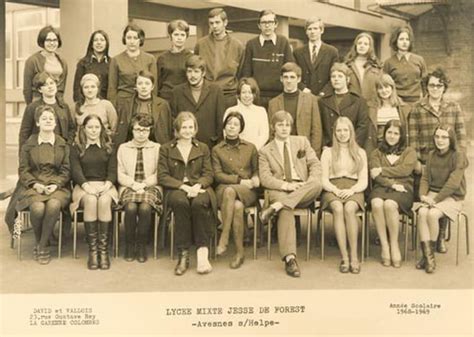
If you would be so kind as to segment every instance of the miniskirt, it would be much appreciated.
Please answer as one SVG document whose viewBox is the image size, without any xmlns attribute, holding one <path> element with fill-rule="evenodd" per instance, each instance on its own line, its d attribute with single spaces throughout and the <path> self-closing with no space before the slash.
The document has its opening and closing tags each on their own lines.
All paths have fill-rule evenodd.
<svg viewBox="0 0 474 337">
<path fill-rule="evenodd" d="M 351 196 L 349 198 L 345 199 L 340 198 L 333 193 L 332 192 L 324 191 L 321 197 L 321 209 L 325 209 L 329 207 L 329 205 L 332 201 L 337 200 L 344 204 L 349 201 L 355 201 L 359 206 L 360 210 L 364 210 L 365 208 L 364 193 L 362 192 L 355 193 Z M 343 177 L 344 178 L 338 178 L 330 179 L 331 183 L 340 189 L 347 189 L 351 187 L 357 183 L 357 180 Z"/>
</svg>

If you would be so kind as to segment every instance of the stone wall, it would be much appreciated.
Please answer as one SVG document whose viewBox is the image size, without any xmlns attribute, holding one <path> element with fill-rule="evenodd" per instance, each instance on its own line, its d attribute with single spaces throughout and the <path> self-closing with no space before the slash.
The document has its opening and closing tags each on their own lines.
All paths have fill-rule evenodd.
<svg viewBox="0 0 474 337">
<path fill-rule="evenodd" d="M 446 94 L 447 98 L 455 100 L 459 102 L 465 114 L 469 138 L 474 140 L 474 120 L 473 116 L 474 106 L 474 0 L 450 0 L 448 7 L 442 6 L 429 11 L 411 22 L 415 36 L 415 47 L 414 51 L 424 57 L 430 71 L 440 66 L 444 68 L 451 80 L 451 84 Z"/>
</svg>

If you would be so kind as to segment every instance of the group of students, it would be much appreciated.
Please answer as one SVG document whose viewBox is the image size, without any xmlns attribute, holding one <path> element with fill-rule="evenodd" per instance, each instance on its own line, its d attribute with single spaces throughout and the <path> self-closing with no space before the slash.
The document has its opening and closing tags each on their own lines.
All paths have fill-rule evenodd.
<svg viewBox="0 0 474 337">
<path fill-rule="evenodd" d="M 190 30 L 185 20 L 174 20 L 167 25 L 172 47 L 157 58 L 141 50 L 145 37 L 144 31 L 132 23 L 123 30 L 124 51 L 111 59 L 107 33 L 99 30 L 91 35 L 86 55 L 77 65 L 74 83 L 75 110 L 71 111 L 63 99 L 67 70 L 66 62 L 56 51 L 61 45 L 60 33 L 51 26 L 43 27 L 38 36 L 38 45 L 43 49 L 26 60 L 24 77 L 26 106 L 20 130 L 20 151 L 19 182 L 6 215 L 6 224 L 13 224 L 16 211 L 29 210 L 36 239 L 34 258 L 43 265 L 50 262 L 49 242 L 61 210 L 75 211 L 82 207 L 89 252 L 88 269 L 110 269 L 108 245 L 113 203 L 124 210 L 126 261 L 146 262 L 152 215 L 165 216 L 162 209 L 174 211 L 175 239 L 179 258 L 174 274 L 183 275 L 189 267 L 189 249 L 194 244 L 197 248 L 197 273 L 211 272 L 208 247 L 210 237 L 215 234 L 220 212 L 221 232 L 216 254 L 226 254 L 231 232 L 236 248 L 229 267 L 238 269 L 244 261 L 245 207 L 256 205 L 263 189 L 265 204 L 259 215 L 263 225 L 276 217 L 280 253 L 288 275 L 299 278 L 300 272 L 296 257 L 295 207 L 309 207 L 321 194 L 321 208 L 331 211 L 341 258 L 339 269 L 342 273 L 359 273 L 361 267 L 357 256 L 358 224 L 357 211 L 371 208 L 381 247 L 381 263 L 385 266 L 401 267 L 401 256 L 398 243 L 399 213 L 410 213 L 415 199 L 420 199 L 418 228 L 424 256 L 416 267 L 431 273 L 435 270 L 434 250 L 445 252 L 444 234 L 445 218 L 455 219 L 466 193 L 464 171 L 468 164 L 465 153 L 466 135 L 463 116 L 458 104 L 443 99 L 449 82 L 442 68 L 428 74 L 422 57 L 412 53 L 413 35 L 409 27 L 398 27 L 391 38 L 394 55 L 382 64 L 375 55 L 373 37 L 368 33 L 359 34 L 344 61 L 340 63 L 337 49 L 323 42 L 324 25 L 319 18 L 308 19 L 305 25 L 308 43 L 292 52 L 288 39 L 275 33 L 278 22 L 272 10 L 263 10 L 259 16 L 260 35 L 243 45 L 226 30 L 227 16 L 222 8 L 209 11 L 210 34 L 199 40 L 193 53 L 183 47 Z"/>
</svg>

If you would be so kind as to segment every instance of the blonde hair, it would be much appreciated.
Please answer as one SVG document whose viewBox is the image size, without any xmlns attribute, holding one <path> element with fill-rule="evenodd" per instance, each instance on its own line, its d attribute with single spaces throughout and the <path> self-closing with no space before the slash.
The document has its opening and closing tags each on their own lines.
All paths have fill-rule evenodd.
<svg viewBox="0 0 474 337">
<path fill-rule="evenodd" d="M 341 146 L 336 136 L 336 129 L 339 124 L 344 124 L 348 126 L 350 131 L 350 135 L 348 147 L 349 151 L 349 155 L 352 161 L 351 165 L 353 169 L 351 173 L 358 173 L 362 167 L 363 163 L 363 159 L 360 154 L 360 147 L 357 143 L 355 136 L 355 130 L 353 125 L 350 119 L 344 116 L 340 117 L 335 121 L 333 129 L 333 137 L 331 150 L 332 160 L 332 171 L 335 172 L 340 171 L 342 165 L 346 166 L 350 163 L 345 162 L 343 163 L 340 162 Z"/>
</svg>

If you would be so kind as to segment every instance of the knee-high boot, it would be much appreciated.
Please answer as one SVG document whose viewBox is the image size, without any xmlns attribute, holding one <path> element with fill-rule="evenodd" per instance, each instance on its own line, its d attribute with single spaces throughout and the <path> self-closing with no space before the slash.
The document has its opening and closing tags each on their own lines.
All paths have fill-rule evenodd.
<svg viewBox="0 0 474 337">
<path fill-rule="evenodd" d="M 89 248 L 87 267 L 91 270 L 96 270 L 99 268 L 98 245 L 98 225 L 96 220 L 91 222 L 84 222 L 87 240 Z"/>
<path fill-rule="evenodd" d="M 434 241 L 424 241 L 422 242 L 421 242 L 423 254 L 424 255 L 425 263 L 424 265 L 426 273 L 434 273 L 436 266 L 434 251 L 436 247 L 436 242 Z"/>
<path fill-rule="evenodd" d="M 448 218 L 444 217 L 442 217 L 439 221 L 439 233 L 437 241 L 436 250 L 437 252 L 442 253 L 447 253 L 446 237 L 446 233 L 448 225 Z"/>
<path fill-rule="evenodd" d="M 99 263 L 100 269 L 105 270 L 110 268 L 110 263 L 108 247 L 108 231 L 110 223 L 111 222 L 99 222 L 99 238 L 98 242 L 99 258 Z"/>
</svg>

